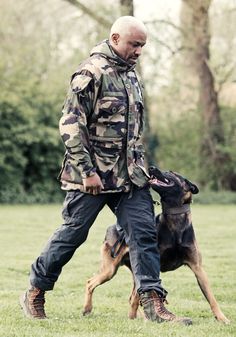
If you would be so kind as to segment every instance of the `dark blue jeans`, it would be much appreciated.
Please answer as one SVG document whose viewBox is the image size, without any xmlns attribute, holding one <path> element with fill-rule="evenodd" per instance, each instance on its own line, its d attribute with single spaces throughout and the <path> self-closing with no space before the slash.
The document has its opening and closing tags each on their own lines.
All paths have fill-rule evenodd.
<svg viewBox="0 0 236 337">
<path fill-rule="evenodd" d="M 154 289 L 164 297 L 167 293 L 161 285 L 161 281 L 159 277 L 160 271 L 160 259 L 157 244 L 157 236 L 155 228 L 155 220 L 153 204 L 150 192 L 148 188 L 141 188 L 133 187 L 132 193 L 116 193 L 100 194 L 95 196 L 77 191 L 73 191 L 67 192 L 63 208 L 63 213 L 64 223 L 52 236 L 41 254 L 32 265 L 30 280 L 32 285 L 43 290 L 51 290 L 60 275 L 62 268 L 71 258 L 76 250 L 87 238 L 89 231 L 97 216 L 104 206 L 108 205 L 112 211 L 116 214 L 118 224 L 124 230 L 126 242 L 129 246 L 130 257 L 131 265 L 135 280 L 137 290 L 140 292 L 148 291 Z"/>
</svg>

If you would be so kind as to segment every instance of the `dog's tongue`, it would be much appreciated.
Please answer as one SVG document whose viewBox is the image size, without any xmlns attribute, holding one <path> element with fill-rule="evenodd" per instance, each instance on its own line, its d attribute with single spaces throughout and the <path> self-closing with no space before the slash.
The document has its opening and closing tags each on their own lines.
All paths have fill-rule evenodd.
<svg viewBox="0 0 236 337">
<path fill-rule="evenodd" d="M 151 184 L 154 184 L 164 186 L 168 186 L 169 181 L 165 178 L 165 182 L 162 181 L 156 178 L 152 178 L 150 181 Z"/>
</svg>

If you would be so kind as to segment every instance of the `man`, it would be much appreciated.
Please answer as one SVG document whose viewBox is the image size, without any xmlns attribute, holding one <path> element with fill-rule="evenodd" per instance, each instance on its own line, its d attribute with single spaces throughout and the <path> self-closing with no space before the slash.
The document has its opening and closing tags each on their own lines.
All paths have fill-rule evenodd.
<svg viewBox="0 0 236 337">
<path fill-rule="evenodd" d="M 153 203 L 148 186 L 149 177 L 144 165 L 144 155 L 141 137 L 143 133 L 144 114 L 142 88 L 134 69 L 143 47 L 146 43 L 147 33 L 144 24 L 132 16 L 125 16 L 119 18 L 112 26 L 109 40 L 104 41 L 93 49 L 89 58 L 83 62 L 72 76 L 69 91 L 63 107 L 63 113 L 60 123 L 60 131 L 66 148 L 66 152 L 60 175 L 63 189 L 67 191 L 63 209 L 64 224 L 54 234 L 41 254 L 32 265 L 30 281 L 32 286 L 21 298 L 21 305 L 26 315 L 30 317 L 42 319 L 46 317 L 44 309 L 44 297 L 45 291 L 52 290 L 62 268 L 70 259 L 76 250 L 86 239 L 90 228 L 101 209 L 107 204 L 116 215 L 118 224 L 124 230 L 126 242 L 129 244 L 131 263 L 135 278 L 136 285 L 145 314 L 148 319 L 160 322 L 165 321 L 180 321 L 186 324 L 192 323 L 189 319 L 179 318 L 165 309 L 164 303 L 167 292 L 162 288 L 159 276 L 160 267 L 159 262 L 159 254 L 157 250 Z"/>
</svg>

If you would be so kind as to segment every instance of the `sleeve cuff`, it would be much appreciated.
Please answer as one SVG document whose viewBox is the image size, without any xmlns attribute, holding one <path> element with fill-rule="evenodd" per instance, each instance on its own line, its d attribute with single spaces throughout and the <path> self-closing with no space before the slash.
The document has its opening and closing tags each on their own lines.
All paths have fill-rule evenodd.
<svg viewBox="0 0 236 337">
<path fill-rule="evenodd" d="M 96 171 L 96 168 L 93 168 L 86 171 L 83 171 L 81 174 L 82 178 L 85 179 L 94 175 L 95 175 Z"/>
</svg>

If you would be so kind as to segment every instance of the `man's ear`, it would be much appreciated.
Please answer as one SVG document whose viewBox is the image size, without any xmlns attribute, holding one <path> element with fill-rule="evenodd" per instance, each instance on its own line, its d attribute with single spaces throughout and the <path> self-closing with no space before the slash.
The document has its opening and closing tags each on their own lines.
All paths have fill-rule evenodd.
<svg viewBox="0 0 236 337">
<path fill-rule="evenodd" d="M 119 39 L 120 39 L 120 35 L 117 33 L 113 33 L 111 36 L 111 38 L 112 42 L 116 45 L 118 45 Z"/>
</svg>

